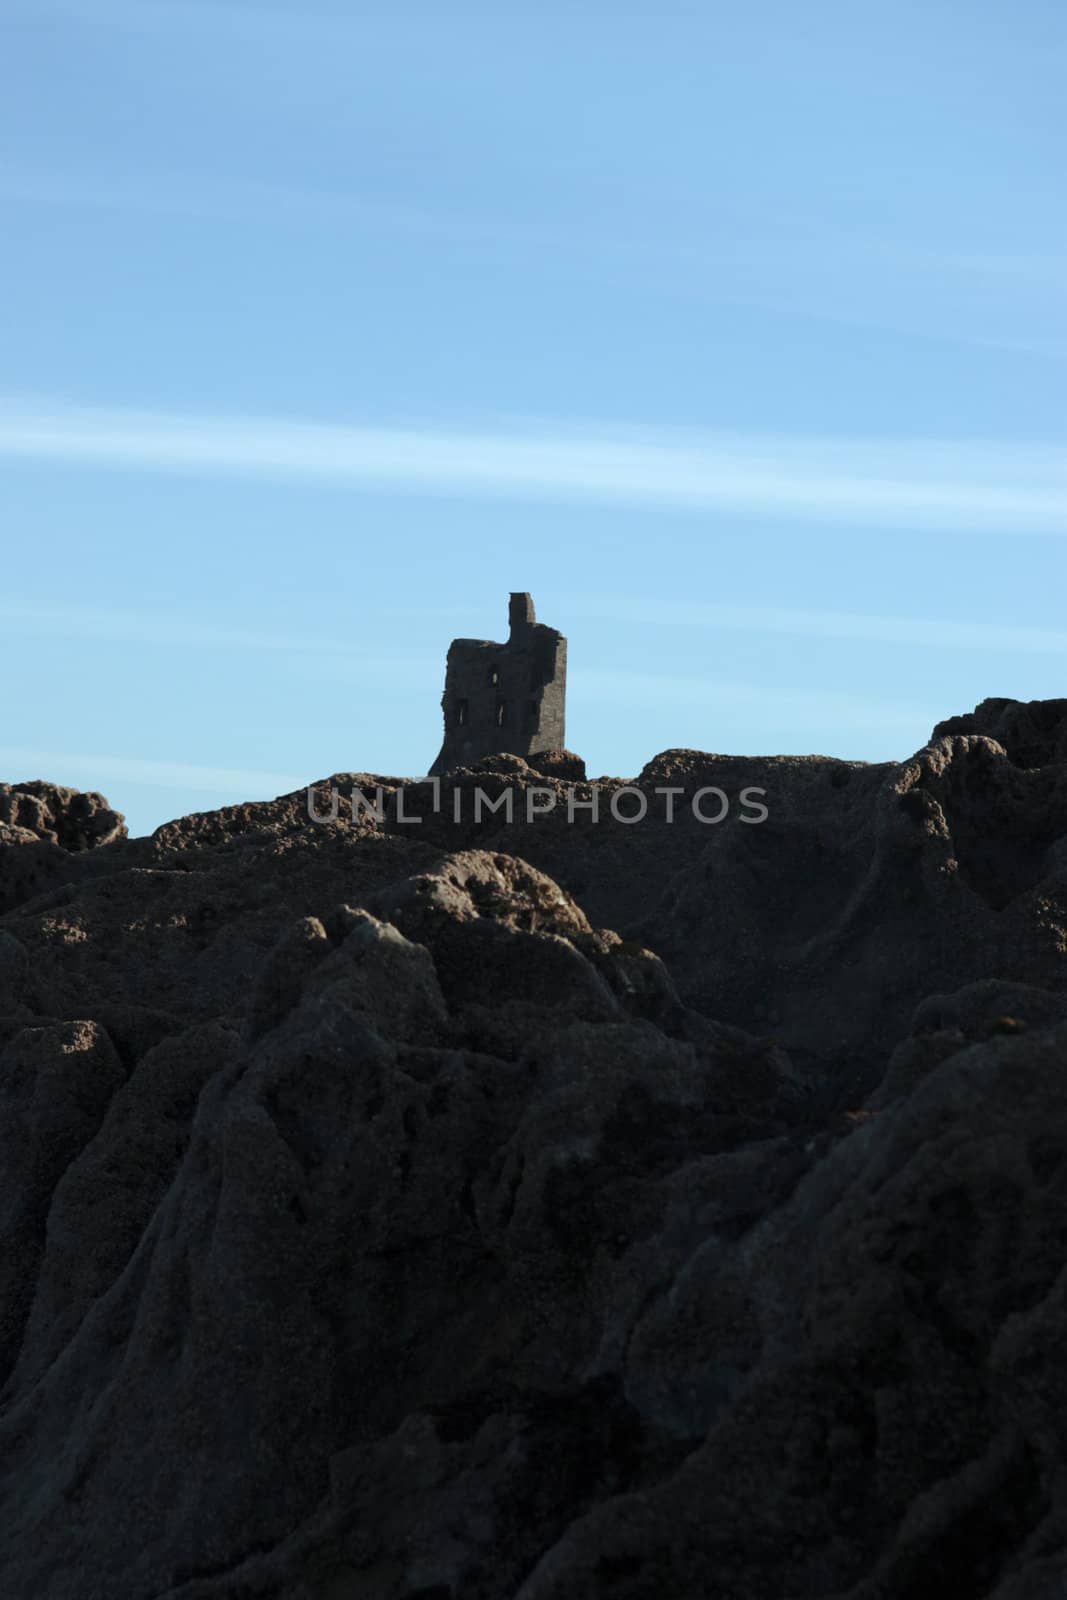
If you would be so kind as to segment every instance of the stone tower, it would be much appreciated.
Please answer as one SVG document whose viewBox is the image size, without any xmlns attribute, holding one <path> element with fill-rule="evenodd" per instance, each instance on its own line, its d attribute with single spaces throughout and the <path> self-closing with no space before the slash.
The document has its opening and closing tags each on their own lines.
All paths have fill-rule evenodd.
<svg viewBox="0 0 1067 1600">
<path fill-rule="evenodd" d="M 436 775 L 462 766 L 470 766 L 489 754 L 508 752 L 522 757 L 565 748 L 566 640 L 558 631 L 536 622 L 533 601 L 528 593 L 511 593 L 509 609 L 509 636 L 506 643 L 466 639 L 454 639 L 448 651 L 443 705 L 445 741 L 429 772 Z"/>
</svg>

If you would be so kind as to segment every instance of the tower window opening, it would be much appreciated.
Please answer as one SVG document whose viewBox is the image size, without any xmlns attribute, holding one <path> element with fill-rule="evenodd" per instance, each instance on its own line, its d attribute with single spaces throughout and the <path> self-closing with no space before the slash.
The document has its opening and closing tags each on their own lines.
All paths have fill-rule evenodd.
<svg viewBox="0 0 1067 1600">
<path fill-rule="evenodd" d="M 497 726 L 502 727 L 506 724 L 507 716 L 507 702 L 503 701 L 498 701 L 496 717 Z"/>
<path fill-rule="evenodd" d="M 466 698 L 457 700 L 455 713 L 456 725 L 460 727 L 466 726 L 468 722 L 468 702 Z"/>
<path fill-rule="evenodd" d="M 499 670 L 498 665 L 494 664 L 489 667 L 489 676 L 488 680 L 490 686 L 495 687 L 499 684 Z"/>
</svg>

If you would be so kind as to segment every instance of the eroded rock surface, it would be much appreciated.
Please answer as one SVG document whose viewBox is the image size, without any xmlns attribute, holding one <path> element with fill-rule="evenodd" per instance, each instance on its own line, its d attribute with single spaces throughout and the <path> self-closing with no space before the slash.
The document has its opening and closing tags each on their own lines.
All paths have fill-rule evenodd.
<svg viewBox="0 0 1067 1600">
<path fill-rule="evenodd" d="M 384 789 L 384 815 L 311 822 L 305 793 L 178 820 L 144 841 L 68 819 L 115 816 L 103 801 L 4 787 L 0 857 L 10 895 L 0 930 L 0 1593 L 27 1600 L 664 1600 L 920 1600 L 953 1591 L 974 1600 L 1042 1600 L 1066 1593 L 1067 1288 L 1067 712 L 989 701 L 900 765 L 663 752 L 631 783 L 603 780 L 601 821 L 566 814 L 567 788 L 589 800 L 592 786 L 501 757 L 450 780 L 464 794 L 550 789 L 557 805 L 531 822 L 431 811 L 426 785 L 408 796 L 421 824 L 395 816 L 396 779 L 340 774 L 318 790 Z M 697 789 L 764 789 L 767 821 L 701 824 L 689 806 Z M 624 787 L 650 802 L 639 825 L 611 816 L 607 801 Z M 680 788 L 674 823 L 655 813 L 657 787 Z"/>
<path fill-rule="evenodd" d="M 15 784 L 0 784 L 0 913 L 68 880 L 68 853 L 97 849 L 127 837 L 123 816 L 112 810 L 102 796 L 36 780 Z"/>
</svg>

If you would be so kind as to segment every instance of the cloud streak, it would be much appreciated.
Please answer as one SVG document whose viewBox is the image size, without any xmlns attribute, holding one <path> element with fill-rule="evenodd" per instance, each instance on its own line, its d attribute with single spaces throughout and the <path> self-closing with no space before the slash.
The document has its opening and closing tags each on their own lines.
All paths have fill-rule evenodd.
<svg viewBox="0 0 1067 1600">
<path fill-rule="evenodd" d="M 48 781 L 84 784 L 91 788 L 109 780 L 150 786 L 235 795 L 241 798 L 270 797 L 292 793 L 308 781 L 294 775 L 98 754 L 60 752 L 15 745 L 0 747 L 0 761 L 7 772 L 19 771 L 21 776 L 6 781 L 27 781 L 32 777 L 44 775 Z"/>
<path fill-rule="evenodd" d="M 6 632 L 38 637 L 49 637 L 168 647 L 224 649 L 244 652 L 267 651 L 291 656 L 342 658 L 369 669 L 378 663 L 374 652 L 336 638 L 221 626 L 187 616 L 150 611 L 107 610 L 39 605 L 21 601 L 0 601 L 0 619 Z"/>
<path fill-rule="evenodd" d="M 338 485 L 360 490 L 611 504 L 811 523 L 936 531 L 1067 535 L 1067 465 L 1062 451 L 1049 447 L 979 442 L 953 444 L 663 432 L 627 428 L 469 431 L 328 424 L 298 420 L 165 413 L 11 401 L 0 406 L 0 457 L 26 462 Z"/>
<path fill-rule="evenodd" d="M 666 703 L 734 715 L 741 709 L 767 713 L 829 733 L 875 727 L 907 738 L 910 748 L 920 747 L 939 715 L 932 707 L 879 703 L 875 698 L 823 690 L 801 691 L 691 675 L 660 675 L 591 668 L 569 673 L 569 696 L 581 703 L 621 703 L 660 708 Z"/>
<path fill-rule="evenodd" d="M 595 618 L 647 626 L 693 627 L 710 630 L 876 642 L 933 649 L 976 649 L 986 652 L 999 650 L 1035 654 L 1067 654 L 1067 630 L 1010 626 L 978 620 L 956 621 L 844 612 L 730 604 L 701 604 L 616 597 L 578 595 L 562 599 L 569 616 Z"/>
<path fill-rule="evenodd" d="M 824 229 L 818 238 L 766 216 L 753 232 L 751 220 L 738 217 L 729 244 L 685 243 L 675 218 L 669 243 L 657 232 L 606 228 L 591 217 L 582 224 L 458 214 L 352 191 L 173 172 L 142 174 L 0 170 L 0 195 L 9 202 L 115 212 L 192 221 L 242 221 L 284 228 L 316 226 L 353 228 L 375 239 L 432 239 L 438 247 L 482 260 L 526 263 L 539 252 L 539 272 L 600 283 L 609 266 L 613 276 L 629 268 L 636 284 L 653 282 L 702 304 L 934 342 L 1061 362 L 1067 354 L 1060 323 L 1064 281 L 1062 254 L 1046 249 L 997 258 L 933 248 L 922 251 L 881 239 L 849 236 L 838 229 Z M 989 315 L 989 294 L 973 299 L 974 285 L 985 286 L 1015 328 L 1020 289 L 1026 290 L 1027 328 L 1040 327 L 1040 336 L 1018 337 Z M 1034 298 L 1046 293 L 1043 311 Z"/>
<path fill-rule="evenodd" d="M 974 618 L 963 621 L 730 603 L 698 603 L 618 595 L 558 594 L 556 611 L 569 622 L 599 620 L 641 627 L 693 628 L 708 632 L 856 641 L 951 652 L 970 650 L 1038 655 L 1067 655 L 1067 629 L 1012 626 Z M 337 636 L 235 627 L 176 613 L 48 606 L 22 600 L 0 601 L 0 622 L 6 635 L 134 645 L 167 651 L 173 648 L 246 654 L 265 653 L 283 655 L 291 672 L 315 674 L 327 663 L 334 677 L 350 672 L 361 683 L 374 678 L 381 666 L 380 650 L 355 645 Z M 377 616 L 453 625 L 458 632 L 471 623 L 470 605 L 453 604 L 437 606 L 375 606 Z M 421 652 L 406 650 L 402 661 L 390 665 L 389 683 L 395 689 L 400 679 L 420 684 L 436 677 L 441 657 L 428 649 Z M 657 696 L 667 687 L 655 679 Z"/>
</svg>

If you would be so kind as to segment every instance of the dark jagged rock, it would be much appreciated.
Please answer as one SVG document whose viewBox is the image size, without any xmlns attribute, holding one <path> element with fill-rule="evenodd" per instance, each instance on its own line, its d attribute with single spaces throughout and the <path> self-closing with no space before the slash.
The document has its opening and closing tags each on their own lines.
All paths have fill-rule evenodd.
<svg viewBox="0 0 1067 1600">
<path fill-rule="evenodd" d="M 1049 1600 L 1067 1590 L 1063 1240 L 1067 1234 L 1067 708 L 987 702 L 900 765 L 663 752 L 632 782 L 600 780 L 601 820 L 566 806 L 595 792 L 580 775 L 501 754 L 452 776 L 439 812 L 425 783 L 406 792 L 412 823 L 396 813 L 399 779 L 340 774 L 316 791 L 384 790 L 384 811 L 312 822 L 305 793 L 176 820 L 148 839 L 127 840 L 105 802 L 36 784 L 5 788 L 0 975 L 0 1592 L 20 1600 L 657 1600 L 908 1599 L 954 1591 L 975 1600 Z M 516 816 L 453 814 L 451 791 L 514 794 Z M 693 815 L 698 790 L 721 789 L 730 806 L 718 825 Z M 743 820 L 743 790 L 762 789 L 766 821 Z M 526 792 L 549 790 L 557 804 L 526 821 Z M 666 786 L 679 790 L 673 823 L 656 810 Z"/>
<path fill-rule="evenodd" d="M 1067 761 L 1067 700 L 1020 702 L 1008 699 L 990 698 L 980 703 L 973 712 L 951 718 L 937 725 L 934 731 L 934 739 L 956 735 L 982 735 L 997 741 L 1014 764 L 1028 768 L 1045 767 Z"/>
<path fill-rule="evenodd" d="M 587 774 L 584 760 L 572 751 L 565 749 L 554 749 L 531 755 L 529 762 L 531 768 L 542 775 L 559 778 L 564 780 L 585 781 Z"/>
<path fill-rule="evenodd" d="M 110 808 L 102 796 L 94 792 L 82 792 L 38 780 L 15 784 L 0 784 L 0 914 L 69 880 L 68 854 L 104 847 L 127 837 L 124 817 Z"/>
<path fill-rule="evenodd" d="M 109 807 L 107 801 L 98 793 L 80 791 L 40 781 L 0 785 L 0 824 L 23 828 L 70 851 L 88 850 L 111 843 L 127 835 L 124 818 Z"/>
</svg>

